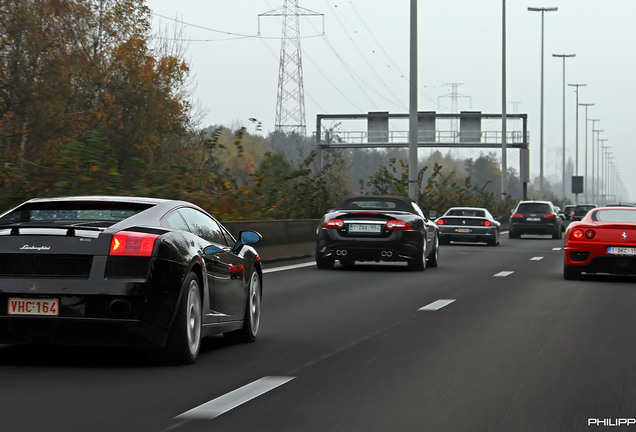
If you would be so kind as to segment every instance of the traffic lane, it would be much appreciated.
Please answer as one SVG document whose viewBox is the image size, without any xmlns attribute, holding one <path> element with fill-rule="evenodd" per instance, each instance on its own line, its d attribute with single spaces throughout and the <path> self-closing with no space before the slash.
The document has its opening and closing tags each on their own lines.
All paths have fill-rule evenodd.
<svg viewBox="0 0 636 432">
<path fill-rule="evenodd" d="M 354 332 L 354 334 L 366 334 L 366 337 L 356 340 L 350 341 L 348 345 L 340 342 L 334 345 L 341 348 L 335 350 L 329 354 L 324 354 L 311 362 L 304 363 L 302 368 L 288 371 L 290 375 L 299 376 L 294 381 L 285 386 L 285 389 L 277 389 L 275 393 L 262 398 L 264 400 L 276 397 L 277 392 L 282 391 L 286 391 L 287 386 L 294 386 L 297 382 L 305 377 L 308 371 L 315 367 L 319 367 L 324 364 L 328 365 L 325 374 L 329 375 L 337 372 L 341 368 L 336 364 L 332 365 L 333 361 L 339 362 L 341 357 L 346 356 L 351 352 L 355 352 L 359 346 L 363 346 L 379 338 L 383 338 L 386 333 L 399 328 L 406 324 L 407 326 L 414 309 L 414 305 L 421 304 L 411 299 L 407 303 L 408 310 L 401 309 L 400 320 L 389 326 L 386 325 L 388 321 L 384 320 L 382 327 L 376 327 L 373 333 L 369 330 L 365 332 Z M 492 263 L 500 264 L 506 260 L 505 256 L 509 255 L 508 251 L 504 248 L 489 248 L 483 250 L 480 254 L 480 258 L 471 263 L 475 265 L 474 272 L 482 272 L 484 267 Z M 492 285 L 492 281 L 482 284 L 476 281 L 474 274 L 469 271 L 464 273 L 464 279 L 457 279 L 452 285 L 463 288 L 465 292 L 464 295 L 471 293 L 478 293 L 486 289 Z M 259 422 L 259 427 L 262 428 L 267 424 L 266 430 L 274 430 L 289 426 L 289 429 L 282 430 L 293 430 L 297 428 L 296 430 L 304 430 L 310 426 L 303 423 L 303 418 L 293 420 L 291 426 L 280 424 L 278 414 L 270 421 L 274 421 L 271 425 L 267 423 L 271 420 L 264 420 L 261 416 Z M 232 412 L 229 412 L 214 420 L 214 424 L 215 430 L 226 421 L 228 429 L 232 427 L 236 422 L 241 428 L 251 426 L 242 422 L 241 417 L 232 417 L 232 420 L 223 420 L 221 417 L 232 416 Z M 449 256 L 456 258 L 448 262 L 455 262 L 457 266 L 463 260 L 463 256 L 469 250 L 460 246 L 453 249 Z M 322 428 L 333 429 L 334 426 L 339 429 L 344 425 L 341 430 L 348 430 L 352 425 L 348 424 L 346 419 L 340 418 L 338 419 L 344 423 L 342 425 L 338 423 L 328 424 L 318 422 L 318 429 Z M 384 411 L 384 402 L 381 397 L 376 399 L 376 396 L 372 396 L 368 404 L 371 408 L 375 402 L 377 411 Z M 184 430 L 200 430 L 197 428 L 205 428 L 205 422 L 194 421 L 182 426 Z M 320 343 L 321 337 L 320 330 L 315 338 L 309 339 L 305 343 L 305 347 L 310 350 L 316 343 Z M 457 268 L 450 264 L 446 270 L 447 272 L 444 278 L 449 279 L 457 274 Z M 377 269 L 379 267 L 365 266 L 356 266 L 359 272 L 368 273 L 374 272 L 371 268 Z M 340 415 L 349 416 L 349 406 L 339 407 L 344 409 L 344 413 L 337 411 L 330 415 L 337 417 Z M 360 430 L 371 427 L 373 423 L 377 423 L 378 418 L 370 420 L 370 424 L 362 424 L 360 429 L 352 429 L 355 430 Z M 288 410 L 293 413 L 299 402 L 304 406 L 308 403 L 304 400 L 298 399 L 298 402 Z M 327 274 L 327 281 L 335 274 L 339 276 L 335 270 L 334 272 L 318 272 L 318 274 Z M 312 385 L 312 393 L 322 391 L 320 385 Z M 380 376 L 384 373 L 390 375 L 394 371 L 386 371 L 382 373 L 373 373 L 374 377 L 370 380 L 376 379 L 376 376 Z M 414 413 L 410 413 L 408 420 L 417 422 L 417 417 L 413 417 Z M 491 278 L 498 267 L 491 267 L 489 272 Z M 375 320 L 379 321 L 393 308 L 386 308 L 386 313 Z M 265 410 L 266 411 L 273 410 L 286 418 L 284 414 L 280 414 L 274 406 Z M 260 404 L 260 399 L 250 402 L 250 404 Z M 390 302 L 392 297 L 385 297 L 385 301 Z M 295 344 L 295 348 L 301 347 L 303 343 Z M 353 361 L 354 366 L 360 362 L 358 359 Z M 349 291 L 356 289 L 358 287 L 350 287 Z M 326 352 L 324 348 L 316 353 Z M 323 379 L 319 377 L 316 379 L 318 383 Z M 322 411 L 320 411 L 320 417 L 326 414 Z M 433 334 L 437 334 L 438 330 L 432 330 Z M 248 414 L 247 417 L 252 419 L 253 415 Z M 328 399 L 333 398 L 333 395 L 329 394 Z M 287 407 L 288 403 L 280 403 Z M 241 412 L 243 407 L 236 409 Z M 443 268 L 437 269 L 432 269 L 434 272 Z M 300 421 L 301 423 L 297 424 L 293 421 Z M 503 256 L 497 259 L 498 254 Z M 283 352 L 285 347 L 280 347 Z M 515 259 L 513 263 L 519 263 Z M 320 285 L 325 284 L 321 280 Z M 435 294 L 434 296 L 428 299 L 436 298 Z M 392 368 L 388 364 L 386 368 Z M 361 390 L 364 394 L 367 390 Z M 294 355 L 290 352 L 290 357 Z M 409 342 L 404 344 L 408 346 Z M 452 303 L 449 308 L 453 307 Z M 333 368 L 332 372 L 328 371 Z M 300 297 L 304 297 L 303 293 Z M 404 296 L 396 296 L 400 298 Z M 482 258 L 485 261 L 481 262 Z M 355 397 L 360 397 L 360 394 Z M 336 398 L 337 402 L 340 399 Z M 324 403 L 324 400 L 319 403 Z M 310 278 L 314 280 L 317 278 Z M 401 365 L 398 369 L 402 368 Z"/>
<path fill-rule="evenodd" d="M 634 328 L 629 306 L 634 295 L 633 289 L 619 289 L 619 298 L 604 301 L 608 304 L 599 308 L 598 288 L 612 287 L 615 281 L 601 281 L 599 286 L 580 287 L 555 277 L 550 285 L 517 283 L 512 286 L 503 279 L 495 280 L 486 295 L 466 301 L 459 300 L 433 314 L 415 315 L 407 321 L 310 367 L 296 379 L 269 397 L 253 401 L 250 405 L 215 419 L 214 430 L 255 427 L 248 419 L 258 416 L 261 430 L 450 430 L 465 431 L 486 430 L 559 431 L 585 429 L 590 418 L 634 418 L 634 410 L 632 393 L 634 352 L 623 343 L 615 346 L 621 337 L 606 339 L 606 332 L 620 332 L 622 323 Z M 617 312 L 615 305 L 624 305 L 607 325 L 595 326 L 592 322 L 605 320 L 607 311 Z M 600 346 L 602 354 L 588 348 L 590 344 Z M 502 294 L 494 302 L 491 294 L 496 292 Z M 554 266 L 549 260 L 542 265 Z"/>
<path fill-rule="evenodd" d="M 459 296 L 464 286 L 474 290 L 475 283 L 453 283 L 454 272 L 463 267 L 480 272 L 491 263 L 501 261 L 482 253 L 468 264 L 461 265 L 463 252 L 461 247 L 456 250 L 443 251 L 448 257 L 448 267 L 412 273 L 400 267 L 361 265 L 350 271 L 316 272 L 292 272 L 280 280 L 268 275 L 265 287 L 266 312 L 261 335 L 257 344 L 226 346 L 219 337 L 207 343 L 197 364 L 187 368 L 150 369 L 141 374 L 125 372 L 130 367 L 136 372 L 138 364 L 115 361 L 116 368 L 108 368 L 108 362 L 94 361 L 80 353 L 78 357 L 88 361 L 90 370 L 77 373 L 72 369 L 58 370 L 60 363 L 47 364 L 48 351 L 44 349 L 33 356 L 36 365 L 53 368 L 52 373 L 35 376 L 27 373 L 20 375 L 20 381 L 7 389 L 19 388 L 23 390 L 22 397 L 13 397 L 5 408 L 8 414 L 4 425 L 15 425 L 17 430 L 36 430 L 50 426 L 53 419 L 64 430 L 73 429 L 70 425 L 103 430 L 122 429 L 150 430 L 161 424 L 171 424 L 172 417 L 210 399 L 264 376 L 298 371 L 336 355 L 401 322 L 411 306 L 440 297 L 443 291 L 454 290 Z M 25 415 L 23 407 L 36 400 L 41 416 Z M 74 401 L 76 415 L 65 415 L 66 400 Z M 21 363 L 19 354 L 16 362 L 7 366 L 16 366 Z M 45 375 L 50 386 L 41 386 Z M 506 250 L 492 247 L 491 252 Z M 369 296 L 377 301 L 367 301 Z M 343 281 L 345 288 L 338 287 Z"/>
<path fill-rule="evenodd" d="M 373 320 L 366 307 L 380 302 L 379 312 L 393 309 L 385 299 L 399 300 L 406 291 L 422 292 L 422 282 L 433 278 L 436 268 L 423 273 L 409 273 L 404 266 L 369 266 L 353 272 L 332 272 L 290 273 L 281 278 L 268 276 L 265 283 L 263 329 L 256 344 L 226 345 L 222 338 L 212 338 L 205 343 L 196 365 L 180 368 L 152 368 L 137 353 L 115 349 L 30 347 L 4 347 L 1 358 L 3 387 L 0 391 L 7 402 L 2 406 L 3 424 L 13 430 L 155 430 L 172 422 L 174 417 L 216 395 L 222 395 L 239 386 L 265 376 L 294 370 L 338 352 L 386 325 L 381 312 Z M 343 276 L 348 287 L 338 288 Z M 32 415 L 30 407 L 37 407 L 37 415 Z M 69 402 L 73 407 L 73 415 L 68 414 Z M 371 302 L 364 299 L 370 295 L 377 300 Z"/>
</svg>

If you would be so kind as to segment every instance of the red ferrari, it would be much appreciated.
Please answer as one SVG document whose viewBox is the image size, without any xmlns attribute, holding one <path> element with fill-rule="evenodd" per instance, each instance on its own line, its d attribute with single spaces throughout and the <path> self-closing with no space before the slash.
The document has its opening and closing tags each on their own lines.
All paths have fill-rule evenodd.
<svg viewBox="0 0 636 432">
<path fill-rule="evenodd" d="M 567 229 L 564 242 L 565 248 L 565 257 L 563 273 L 565 280 L 579 279 L 584 274 L 636 275 L 636 208 L 626 207 L 602 207 L 591 209 L 581 221 L 571 223 Z"/>
</svg>

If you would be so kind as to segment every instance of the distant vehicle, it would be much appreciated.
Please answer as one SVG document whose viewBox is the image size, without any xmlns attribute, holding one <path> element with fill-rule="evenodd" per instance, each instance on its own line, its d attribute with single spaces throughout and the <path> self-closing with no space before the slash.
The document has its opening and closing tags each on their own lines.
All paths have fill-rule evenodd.
<svg viewBox="0 0 636 432">
<path fill-rule="evenodd" d="M 577 205 L 566 205 L 563 210 L 564 215 L 565 219 L 562 224 L 562 231 L 566 231 L 565 230 L 572 220 L 572 215 L 576 206 Z"/>
<path fill-rule="evenodd" d="M 564 242 L 565 255 L 563 273 L 565 279 L 579 279 L 584 274 L 636 275 L 636 208 L 624 206 L 622 207 L 606 207 L 594 208 L 587 213 L 581 221 L 573 222 L 566 232 Z"/>
<path fill-rule="evenodd" d="M 341 202 L 336 209 L 331 210 L 324 215 L 317 228 L 316 261 L 318 269 L 332 269 L 337 260 L 342 266 L 352 266 L 357 261 L 391 262 L 396 261 L 407 262 L 409 270 L 423 271 L 427 267 L 437 267 L 439 247 L 439 228 L 432 220 L 438 216 L 432 211 L 427 218 L 416 202 L 410 198 L 398 196 L 379 196 L 363 195 L 350 197 Z"/>
<path fill-rule="evenodd" d="M 576 206 L 577 205 L 566 205 L 563 210 L 564 213 L 567 221 L 572 219 L 572 215 Z"/>
<path fill-rule="evenodd" d="M 500 241 L 500 221 L 501 217 L 495 218 L 486 208 L 462 207 L 454 207 L 447 210 L 445 214 L 436 220 L 438 226 L 440 231 L 439 235 L 441 244 L 448 244 L 452 241 L 465 242 L 484 242 L 492 246 L 499 245 Z"/>
<path fill-rule="evenodd" d="M 514 210 L 510 220 L 509 231 L 509 239 L 519 238 L 522 234 L 551 235 L 553 239 L 562 239 L 562 222 L 552 202 L 548 201 L 521 201 Z"/>
<path fill-rule="evenodd" d="M 261 235 L 253 231 L 242 231 L 238 240 L 209 214 L 189 202 L 148 198 L 91 196 L 29 200 L 0 216 L 0 343 L 18 343 L 128 346 L 142 348 L 162 364 L 193 363 L 198 356 L 203 336 L 222 333 L 234 340 L 250 342 L 256 338 L 260 322 L 262 287 L 262 273 L 259 255 L 250 245 L 259 242 Z"/>
<path fill-rule="evenodd" d="M 572 213 L 571 221 L 578 221 L 582 220 L 585 215 L 592 209 L 597 207 L 597 205 L 593 204 L 578 204 L 580 205 L 576 205 Z"/>
</svg>

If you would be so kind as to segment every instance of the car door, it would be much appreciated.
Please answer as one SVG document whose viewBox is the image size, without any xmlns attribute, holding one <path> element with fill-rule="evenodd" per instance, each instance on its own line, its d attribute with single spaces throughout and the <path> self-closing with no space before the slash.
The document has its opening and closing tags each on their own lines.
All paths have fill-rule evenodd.
<svg viewBox="0 0 636 432">
<path fill-rule="evenodd" d="M 196 209 L 186 207 L 179 210 L 193 233 L 203 240 L 200 249 L 211 279 L 212 286 L 210 300 L 210 309 L 215 312 L 219 322 L 239 320 L 243 319 L 247 293 L 244 282 L 244 260 L 233 252 L 219 223 L 208 215 Z"/>
</svg>

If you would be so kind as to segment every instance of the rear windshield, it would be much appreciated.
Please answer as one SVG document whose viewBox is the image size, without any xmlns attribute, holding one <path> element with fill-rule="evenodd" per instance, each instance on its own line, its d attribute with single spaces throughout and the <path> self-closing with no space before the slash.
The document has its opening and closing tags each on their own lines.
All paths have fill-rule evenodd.
<svg viewBox="0 0 636 432">
<path fill-rule="evenodd" d="M 606 210 L 598 210 L 592 214 L 592 219 L 596 221 L 605 222 L 636 222 L 636 210 L 612 209 Z"/>
<path fill-rule="evenodd" d="M 448 212 L 449 217 L 450 216 L 454 216 L 473 217 L 485 217 L 485 212 L 481 210 L 465 209 L 453 209 Z"/>
<path fill-rule="evenodd" d="M 549 204 L 541 203 L 520 203 L 517 210 L 518 213 L 551 213 L 552 210 Z"/>
<path fill-rule="evenodd" d="M 99 222 L 114 223 L 128 218 L 150 207 L 150 204 L 111 202 L 55 202 L 27 203 L 0 217 L 0 225 L 15 223 L 51 223 L 55 224 L 70 223 L 92 223 Z"/>
<path fill-rule="evenodd" d="M 358 198 L 354 199 L 349 199 L 344 201 L 339 207 L 340 209 L 357 210 L 399 210 L 412 212 L 413 210 L 407 206 L 403 201 L 386 198 L 372 199 L 374 198 Z"/>
</svg>

